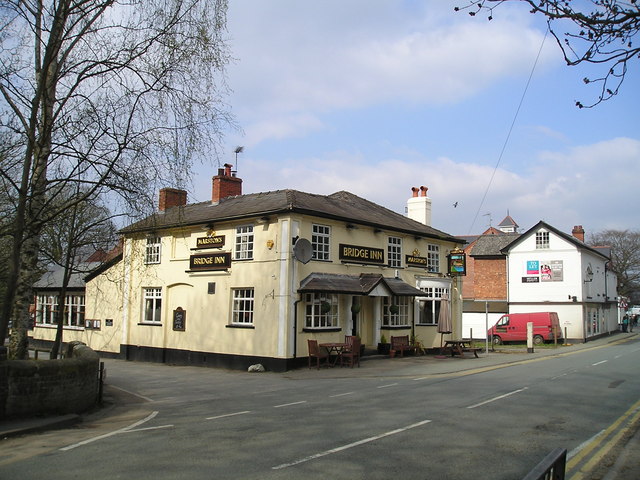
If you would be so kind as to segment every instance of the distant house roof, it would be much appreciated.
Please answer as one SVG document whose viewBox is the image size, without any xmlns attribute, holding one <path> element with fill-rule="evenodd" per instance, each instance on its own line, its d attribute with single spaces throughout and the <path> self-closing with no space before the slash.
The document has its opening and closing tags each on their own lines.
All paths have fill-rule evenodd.
<svg viewBox="0 0 640 480">
<path fill-rule="evenodd" d="M 503 248 L 511 243 L 521 235 L 517 233 L 502 233 L 499 235 L 490 234 L 480 236 L 476 241 L 471 252 L 470 256 L 475 257 L 500 256 L 502 257 L 506 254 L 502 252 Z"/>
<path fill-rule="evenodd" d="M 59 290 L 63 284 L 64 276 L 64 267 L 60 266 L 52 266 L 39 280 L 35 282 L 33 286 L 35 290 Z M 93 268 L 97 267 L 95 263 L 82 263 L 76 267 L 74 272 L 71 273 L 68 285 L 68 289 L 85 289 L 85 284 L 84 278 Z"/>
<path fill-rule="evenodd" d="M 515 221 L 510 215 L 507 215 L 500 223 L 497 227 L 509 227 L 518 228 L 519 226 Z"/>
<path fill-rule="evenodd" d="M 395 296 L 424 296 L 425 293 L 419 290 L 399 279 L 384 277 L 380 274 L 367 274 L 355 275 L 312 273 L 301 282 L 301 286 L 298 292 L 303 293 L 321 292 L 358 295 L 368 295 L 374 291 L 378 286 L 383 286 Z"/>
<path fill-rule="evenodd" d="M 259 216 L 266 216 L 287 213 L 299 213 L 392 230 L 459 243 L 465 243 L 461 239 L 411 219 L 346 191 L 342 191 L 329 195 L 312 194 L 289 189 L 269 192 L 233 196 L 224 198 L 217 203 L 205 202 L 170 208 L 150 216 L 121 230 L 122 234 L 129 234 L 157 229 L 196 225 L 204 225 L 221 221 L 237 220 Z"/>
<path fill-rule="evenodd" d="M 557 235 L 577 247 L 578 249 L 587 250 L 609 260 L 610 258 L 607 254 L 607 250 L 600 247 L 596 248 L 589 246 L 572 235 L 563 232 L 543 221 L 539 222 L 502 249 L 502 253 L 506 253 L 534 232 L 541 228 L 554 232 Z"/>
</svg>

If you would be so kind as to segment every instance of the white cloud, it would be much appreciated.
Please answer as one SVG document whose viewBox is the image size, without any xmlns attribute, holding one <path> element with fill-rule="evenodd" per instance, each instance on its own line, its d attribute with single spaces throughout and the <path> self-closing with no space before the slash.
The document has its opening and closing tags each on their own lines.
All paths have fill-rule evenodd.
<svg viewBox="0 0 640 480">
<path fill-rule="evenodd" d="M 540 152 L 534 168 L 522 175 L 499 168 L 494 172 L 493 167 L 471 163 L 460 163 L 445 157 L 431 159 L 412 152 L 404 152 L 403 159 L 392 158 L 373 164 L 360 153 L 332 152 L 323 157 L 300 158 L 274 165 L 249 156 L 242 161 L 244 192 L 251 193 L 290 188 L 321 195 L 346 190 L 404 215 L 407 198 L 411 198 L 411 187 L 425 185 L 433 204 L 433 227 L 455 235 L 477 234 L 485 230 L 491 221 L 495 227 L 509 212 L 522 229 L 527 229 L 542 219 L 564 231 L 570 230 L 574 224 L 581 224 L 590 231 L 612 228 L 624 229 L 640 223 L 640 215 L 635 198 L 640 194 L 635 184 L 640 168 L 640 141 L 627 138 L 617 139 L 576 147 L 564 152 Z M 206 193 L 198 199 L 206 199 L 210 190 L 209 184 L 197 188 Z M 493 174 L 491 186 L 487 188 Z"/>
<path fill-rule="evenodd" d="M 230 28 L 234 39 L 232 46 L 238 61 L 229 71 L 235 94 L 232 101 L 247 132 L 247 142 L 254 143 L 267 138 L 263 125 L 275 117 L 281 126 L 273 132 L 277 139 L 286 134 L 297 136 L 308 127 L 296 121 L 297 115 L 313 117 L 340 109 L 353 109 L 390 103 L 411 104 L 439 104 L 463 101 L 502 77 L 528 72 L 542 42 L 542 34 L 530 25 L 531 15 L 515 15 L 505 8 L 504 15 L 491 22 L 452 11 L 452 6 L 438 0 L 409 10 L 406 3 L 392 0 L 384 2 L 321 2 L 321 6 L 307 3 L 301 8 L 297 2 L 278 1 L 266 3 L 235 2 L 230 9 Z M 250 138 L 255 129 L 260 134 L 255 138 Z"/>
</svg>

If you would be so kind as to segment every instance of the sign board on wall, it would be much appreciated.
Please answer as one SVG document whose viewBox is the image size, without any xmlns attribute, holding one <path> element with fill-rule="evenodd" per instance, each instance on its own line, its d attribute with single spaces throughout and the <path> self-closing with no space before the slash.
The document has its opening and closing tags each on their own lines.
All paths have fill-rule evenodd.
<svg viewBox="0 0 640 480">
<path fill-rule="evenodd" d="M 563 281 L 563 261 L 561 260 L 550 261 L 528 260 L 525 265 L 525 274 L 522 278 L 522 283 L 556 282 Z"/>
<path fill-rule="evenodd" d="M 349 245 L 345 244 L 339 244 L 339 257 L 341 261 L 362 264 L 375 264 L 379 265 L 385 263 L 384 256 L 384 249 L 362 246 Z"/>
<path fill-rule="evenodd" d="M 190 271 L 205 271 L 224 270 L 231 267 L 231 252 L 220 252 L 218 253 L 213 253 L 193 255 L 190 256 Z"/>
</svg>

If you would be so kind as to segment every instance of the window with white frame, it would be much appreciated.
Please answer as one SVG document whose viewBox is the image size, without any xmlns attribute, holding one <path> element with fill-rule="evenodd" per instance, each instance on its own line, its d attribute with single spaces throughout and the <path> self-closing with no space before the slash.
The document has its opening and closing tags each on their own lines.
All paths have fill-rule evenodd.
<svg viewBox="0 0 640 480">
<path fill-rule="evenodd" d="M 143 288 L 144 312 L 143 323 L 161 323 L 162 294 L 162 289 L 154 287 L 154 288 Z"/>
<path fill-rule="evenodd" d="M 159 264 L 161 256 L 161 238 L 158 236 L 152 236 L 147 237 L 146 241 L 145 264 Z"/>
<path fill-rule="evenodd" d="M 254 288 L 232 288 L 233 294 L 232 319 L 231 320 L 232 324 L 245 325 L 252 325 L 254 317 Z"/>
<path fill-rule="evenodd" d="M 398 237 L 388 237 L 388 244 L 387 248 L 388 258 L 388 266 L 394 268 L 400 268 L 402 265 L 402 239 Z"/>
<path fill-rule="evenodd" d="M 382 326 L 409 326 L 410 314 L 412 303 L 410 297 L 383 297 L 383 317 Z"/>
<path fill-rule="evenodd" d="M 541 230 L 541 231 L 536 232 L 536 249 L 548 249 L 550 248 L 549 241 L 550 240 L 548 231 Z"/>
<path fill-rule="evenodd" d="M 64 313 L 62 319 L 64 326 L 80 327 L 84 327 L 85 305 L 85 299 L 84 295 L 67 295 L 65 300 Z M 46 295 L 38 295 L 36 307 L 36 323 L 43 325 L 57 325 L 55 316 L 58 311 L 58 296 Z"/>
<path fill-rule="evenodd" d="M 305 295 L 305 328 L 333 328 L 338 327 L 338 296 L 334 294 L 320 293 L 311 293 Z"/>
<path fill-rule="evenodd" d="M 82 327 L 84 326 L 85 310 L 85 299 L 84 295 L 68 295 L 66 298 L 65 306 L 64 325 L 71 326 Z"/>
<path fill-rule="evenodd" d="M 448 299 L 448 288 L 444 287 L 437 287 L 423 287 L 419 288 L 424 292 L 424 297 L 421 297 L 419 301 L 419 313 L 418 324 L 429 325 L 437 325 L 441 304 L 445 295 Z"/>
<path fill-rule="evenodd" d="M 312 237 L 311 241 L 313 254 L 311 259 L 329 261 L 330 259 L 330 226 L 318 225 L 314 224 L 312 227 Z"/>
<path fill-rule="evenodd" d="M 440 260 L 439 245 L 429 244 L 427 247 L 427 271 L 429 272 L 436 273 L 440 272 Z"/>
<path fill-rule="evenodd" d="M 247 225 L 243 226 L 236 227 L 235 248 L 235 260 L 246 260 L 253 259 L 254 238 L 253 225 Z"/>
<path fill-rule="evenodd" d="M 36 323 L 45 325 L 50 324 L 55 324 L 55 314 L 57 307 L 58 297 L 53 295 L 37 295 L 36 318 Z"/>
</svg>

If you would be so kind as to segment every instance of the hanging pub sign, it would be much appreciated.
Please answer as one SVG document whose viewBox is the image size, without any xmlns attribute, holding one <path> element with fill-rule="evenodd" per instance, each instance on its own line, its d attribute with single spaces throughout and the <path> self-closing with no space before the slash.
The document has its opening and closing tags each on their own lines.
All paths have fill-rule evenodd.
<svg viewBox="0 0 640 480">
<path fill-rule="evenodd" d="M 190 271 L 202 271 L 225 270 L 231 267 L 231 252 L 220 252 L 218 253 L 214 253 L 191 255 L 190 258 Z"/>
<path fill-rule="evenodd" d="M 447 257 L 448 261 L 448 272 L 450 275 L 457 276 L 466 275 L 466 255 L 460 248 L 456 247 L 450 253 Z"/>
<path fill-rule="evenodd" d="M 177 307 L 177 309 L 173 311 L 173 331 L 185 331 L 186 327 L 186 310 L 182 309 L 181 307 Z"/>
<path fill-rule="evenodd" d="M 339 244 L 339 259 L 343 262 L 365 264 L 378 264 L 376 265 L 384 264 L 384 250 L 382 249 L 369 247 L 344 244 Z"/>
<path fill-rule="evenodd" d="M 209 248 L 222 248 L 225 244 L 225 235 L 212 235 L 214 236 L 198 237 L 196 243 L 196 248 L 200 249 Z"/>
</svg>

